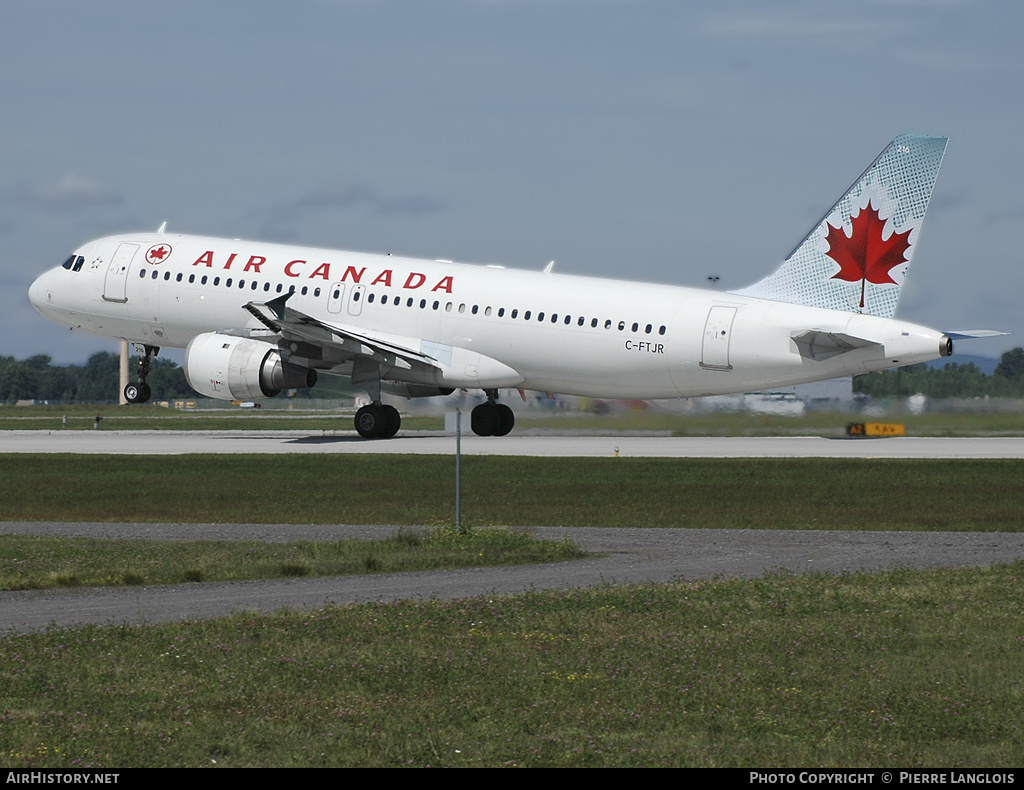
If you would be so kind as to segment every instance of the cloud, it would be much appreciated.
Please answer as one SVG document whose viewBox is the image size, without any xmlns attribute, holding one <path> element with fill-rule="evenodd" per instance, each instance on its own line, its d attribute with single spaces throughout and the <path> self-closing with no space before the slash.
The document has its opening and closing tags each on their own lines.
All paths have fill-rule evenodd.
<svg viewBox="0 0 1024 790">
<path fill-rule="evenodd" d="M 399 215 L 416 216 L 436 212 L 442 208 L 442 204 L 434 198 L 420 195 L 394 196 L 383 196 L 367 185 L 356 184 L 341 188 L 331 185 L 299 197 L 283 207 L 283 214 L 297 215 L 310 211 L 338 209 L 339 210 L 362 210 L 381 215 Z"/>
<path fill-rule="evenodd" d="M 53 184 L 41 186 L 19 186 L 9 191 L 0 199 L 3 203 L 23 205 L 44 210 L 76 213 L 93 208 L 101 208 L 119 206 L 125 202 L 120 195 L 91 180 L 69 173 Z"/>
<path fill-rule="evenodd" d="M 281 204 L 262 209 L 255 212 L 260 221 L 260 233 L 268 238 L 283 242 L 292 241 L 297 235 L 295 226 L 308 216 L 325 212 L 339 213 L 344 212 L 396 217 L 418 217 L 443 210 L 444 204 L 435 198 L 424 195 L 383 195 L 373 188 L 364 184 L 335 185 L 329 184 Z"/>
<path fill-rule="evenodd" d="M 742 39 L 760 39 L 768 42 L 784 44 L 797 40 L 811 40 L 827 43 L 843 40 L 885 37 L 892 34 L 892 25 L 861 20 L 829 18 L 817 13 L 805 16 L 792 13 L 755 12 L 751 13 L 721 14 L 708 17 L 701 26 L 702 33 L 715 37 Z"/>
</svg>

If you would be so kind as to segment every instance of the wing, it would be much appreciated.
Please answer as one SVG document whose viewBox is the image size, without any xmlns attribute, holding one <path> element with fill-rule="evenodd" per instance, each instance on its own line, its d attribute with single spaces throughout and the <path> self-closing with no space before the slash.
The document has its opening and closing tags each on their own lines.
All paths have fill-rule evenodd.
<svg viewBox="0 0 1024 790">
<path fill-rule="evenodd" d="M 291 292 L 267 302 L 248 302 L 245 307 L 263 326 L 282 337 L 278 344 L 282 356 L 294 364 L 353 376 L 353 383 L 360 384 L 355 378 L 378 374 L 382 380 L 443 387 L 513 387 L 523 382 L 523 377 L 512 368 L 499 361 L 467 349 L 426 340 L 378 332 L 321 321 L 287 305 Z"/>
</svg>

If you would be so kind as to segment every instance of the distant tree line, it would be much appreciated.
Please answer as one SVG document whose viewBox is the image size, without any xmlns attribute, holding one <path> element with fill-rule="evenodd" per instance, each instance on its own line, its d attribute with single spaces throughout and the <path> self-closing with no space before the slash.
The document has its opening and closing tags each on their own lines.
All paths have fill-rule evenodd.
<svg viewBox="0 0 1024 790">
<path fill-rule="evenodd" d="M 951 362 L 940 368 L 920 364 L 889 371 L 856 377 L 853 382 L 854 391 L 878 398 L 907 396 L 919 392 L 933 398 L 954 398 L 993 397 L 1024 398 L 1024 348 L 1018 347 L 1003 354 L 992 376 L 984 374 L 973 363 L 961 364 Z M 11 403 L 21 400 L 32 400 L 56 403 L 90 403 L 117 402 L 119 394 L 119 356 L 113 353 L 101 352 L 91 355 L 85 365 L 54 366 L 49 356 L 39 355 L 20 361 L 10 357 L 0 357 L 0 403 Z M 183 369 L 174 361 L 156 357 L 147 380 L 152 389 L 152 400 L 193 398 L 197 395 L 187 384 Z M 130 376 L 134 377 L 138 358 L 133 356 L 130 361 Z M 309 397 L 309 390 L 299 390 L 296 395 Z"/>
<path fill-rule="evenodd" d="M 119 396 L 119 354 L 100 352 L 92 355 L 84 365 L 55 366 L 48 355 L 37 355 L 22 361 L 9 357 L 0 357 L 0 402 L 11 403 L 21 400 L 33 400 L 54 403 L 117 403 Z M 187 383 L 183 369 L 174 361 L 157 357 L 153 362 L 147 381 L 151 385 L 153 401 L 196 397 Z M 138 357 L 130 359 L 129 374 L 133 378 L 137 367 Z"/>
<path fill-rule="evenodd" d="M 863 393 L 877 398 L 906 396 L 921 392 L 931 398 L 963 398 L 988 397 L 1024 398 L 1024 348 L 1017 347 L 1003 354 L 992 375 L 986 375 L 972 363 L 962 364 L 951 362 L 941 367 L 931 367 L 921 364 L 883 372 L 855 377 L 853 383 L 854 392 Z"/>
</svg>

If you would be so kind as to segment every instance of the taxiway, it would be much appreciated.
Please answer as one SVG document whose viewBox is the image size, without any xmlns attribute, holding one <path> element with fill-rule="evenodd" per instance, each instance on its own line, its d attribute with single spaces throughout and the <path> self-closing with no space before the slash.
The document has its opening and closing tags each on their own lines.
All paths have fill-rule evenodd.
<svg viewBox="0 0 1024 790">
<path fill-rule="evenodd" d="M 860 458 L 1024 458 L 1024 439 L 1017 437 L 899 437 L 860 439 L 809 437 L 692 437 L 609 435 L 522 434 L 497 438 L 462 435 L 462 452 L 467 455 L 490 455 L 554 457 L 781 458 L 785 457 Z M 141 431 L 72 430 L 66 431 L 7 431 L 0 433 L 0 453 L 55 453 L 127 455 L 345 453 L 454 455 L 456 443 L 455 436 L 438 432 L 410 432 L 390 440 L 363 440 L 353 432 L 321 433 L 306 431 Z"/>
</svg>

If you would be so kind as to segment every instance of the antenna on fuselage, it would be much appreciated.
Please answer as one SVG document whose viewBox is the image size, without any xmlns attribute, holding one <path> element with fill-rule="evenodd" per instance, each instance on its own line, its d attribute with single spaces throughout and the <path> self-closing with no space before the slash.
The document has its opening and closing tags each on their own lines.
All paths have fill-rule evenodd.
<svg viewBox="0 0 1024 790">
<path fill-rule="evenodd" d="M 160 226 L 157 231 L 157 234 L 163 234 L 165 230 L 167 222 L 165 220 Z"/>
<path fill-rule="evenodd" d="M 551 260 L 543 270 L 544 273 L 549 274 L 552 272 L 555 262 L 554 260 Z"/>
</svg>

